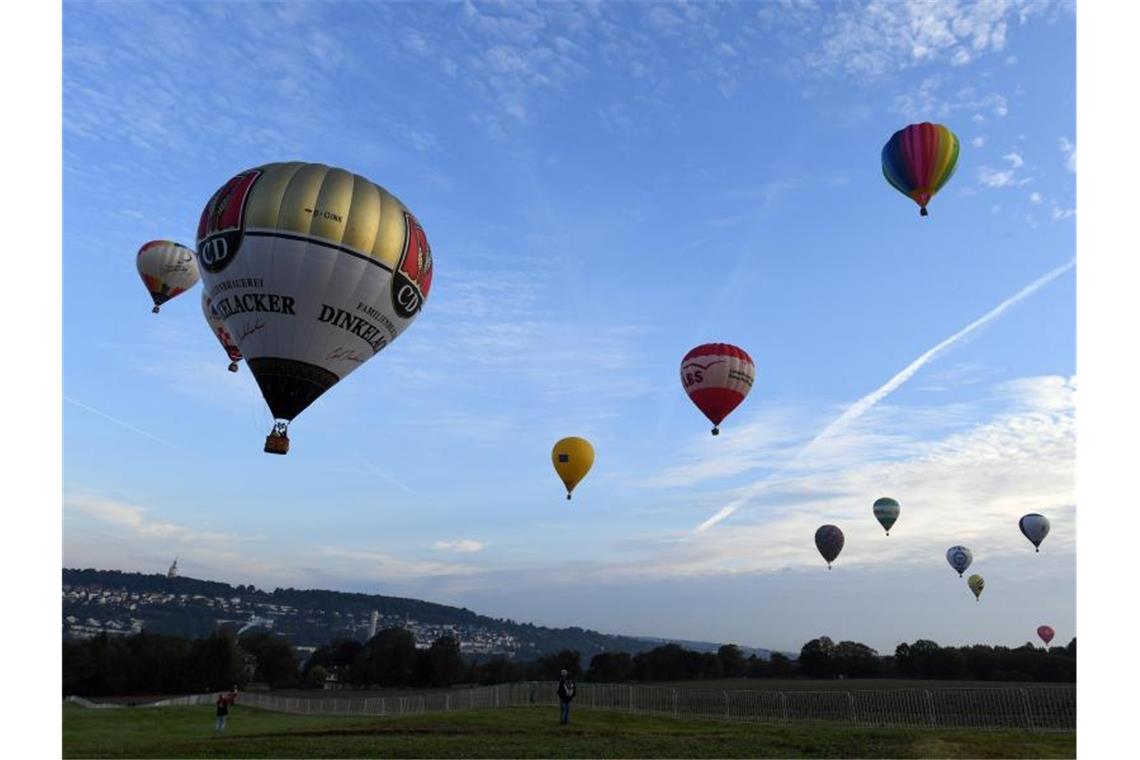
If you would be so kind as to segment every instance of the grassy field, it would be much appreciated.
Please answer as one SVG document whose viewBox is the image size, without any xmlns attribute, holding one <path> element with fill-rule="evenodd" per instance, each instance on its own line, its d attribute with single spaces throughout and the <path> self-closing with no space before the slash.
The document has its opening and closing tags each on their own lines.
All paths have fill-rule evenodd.
<svg viewBox="0 0 1140 760">
<path fill-rule="evenodd" d="M 867 729 L 821 724 L 763 725 L 672 719 L 576 709 L 571 726 L 557 725 L 557 708 L 513 708 L 445 713 L 390 719 L 287 715 L 239 707 L 232 711 L 225 735 L 213 734 L 213 707 L 92 710 L 68 704 L 63 707 L 63 758 L 190 758 L 241 757 L 245 758 L 378 757 L 505 758 L 572 757 L 812 757 L 1073 758 L 1076 752 L 1075 733 L 1042 733 L 923 729 Z"/>
<path fill-rule="evenodd" d="M 975 688 L 1043 688 L 1056 687 L 1073 688 L 1073 683 L 933 680 L 889 679 L 830 679 L 824 680 L 802 679 L 760 679 L 735 678 L 727 679 L 632 683 L 637 686 L 716 690 L 791 691 L 919 689 Z M 398 688 L 329 690 L 313 689 L 285 689 L 262 692 L 272 696 L 311 699 L 355 699 L 381 697 L 400 697 L 437 692 L 443 693 L 454 690 L 450 687 L 441 689 L 425 688 L 402 689 Z M 136 695 L 117 697 L 93 697 L 92 701 L 125 704 L 131 702 L 142 704 L 166 698 L 171 695 Z"/>
</svg>

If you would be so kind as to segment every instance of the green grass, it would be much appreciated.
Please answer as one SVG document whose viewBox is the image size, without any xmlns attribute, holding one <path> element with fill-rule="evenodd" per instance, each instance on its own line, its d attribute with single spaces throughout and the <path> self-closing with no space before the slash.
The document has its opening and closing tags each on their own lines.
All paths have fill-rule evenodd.
<svg viewBox="0 0 1140 760">
<path fill-rule="evenodd" d="M 878 729 L 822 724 L 764 725 L 655 717 L 575 709 L 570 727 L 557 725 L 557 708 L 507 708 L 382 719 L 375 718 L 285 715 L 239 706 L 232 711 L 225 735 L 214 735 L 213 706 L 100 710 L 63 705 L 63 758 L 201 758 L 218 757 L 281 758 L 340 757 L 541 758 L 602 757 L 607 758 L 696 757 L 812 757 L 1073 758 L 1076 753 L 1075 733 L 917 729 Z"/>
</svg>

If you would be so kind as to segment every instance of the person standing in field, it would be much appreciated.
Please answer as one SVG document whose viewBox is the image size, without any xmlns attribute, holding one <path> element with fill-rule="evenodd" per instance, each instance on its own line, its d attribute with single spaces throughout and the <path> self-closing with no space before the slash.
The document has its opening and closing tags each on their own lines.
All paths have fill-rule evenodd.
<svg viewBox="0 0 1140 760">
<path fill-rule="evenodd" d="M 225 694 L 219 694 L 216 703 L 216 732 L 224 732 L 229 708 L 229 701 Z"/>
<path fill-rule="evenodd" d="M 570 705 L 575 693 L 575 684 L 573 680 L 569 675 L 567 669 L 562 669 L 560 675 L 561 676 L 558 687 L 558 695 L 561 710 L 560 723 L 564 725 L 569 723 L 570 715 Z"/>
</svg>

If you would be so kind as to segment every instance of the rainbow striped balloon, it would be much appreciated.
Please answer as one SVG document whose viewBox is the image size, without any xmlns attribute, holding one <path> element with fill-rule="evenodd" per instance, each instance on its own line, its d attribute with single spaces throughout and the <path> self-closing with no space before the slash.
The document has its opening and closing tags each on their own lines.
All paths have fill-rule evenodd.
<svg viewBox="0 0 1140 760">
<path fill-rule="evenodd" d="M 914 200 L 920 207 L 920 216 L 928 216 L 926 205 L 952 176 L 955 170 L 960 148 L 958 137 L 944 125 L 924 122 L 919 124 L 912 124 L 894 133 L 882 150 L 882 171 L 887 181 L 900 192 Z"/>
</svg>

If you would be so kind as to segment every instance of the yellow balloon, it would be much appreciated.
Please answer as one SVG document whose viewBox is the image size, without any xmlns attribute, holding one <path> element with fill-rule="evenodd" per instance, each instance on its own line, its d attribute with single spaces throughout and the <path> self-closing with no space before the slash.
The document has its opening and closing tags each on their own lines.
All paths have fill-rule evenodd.
<svg viewBox="0 0 1140 760">
<path fill-rule="evenodd" d="M 594 461 L 594 449 L 588 441 L 579 437 L 569 437 L 559 440 L 555 445 L 552 452 L 552 460 L 554 468 L 566 487 L 568 501 L 571 497 L 571 493 L 575 487 L 585 476 L 589 471 Z"/>
</svg>

